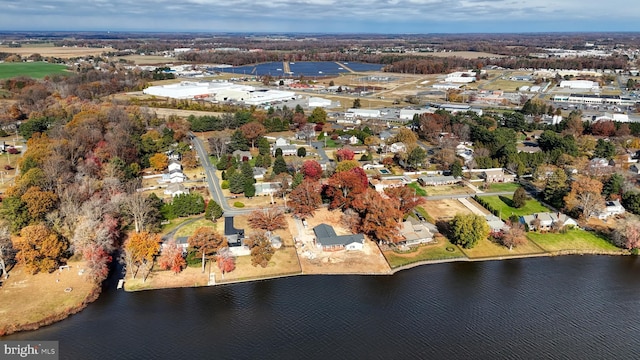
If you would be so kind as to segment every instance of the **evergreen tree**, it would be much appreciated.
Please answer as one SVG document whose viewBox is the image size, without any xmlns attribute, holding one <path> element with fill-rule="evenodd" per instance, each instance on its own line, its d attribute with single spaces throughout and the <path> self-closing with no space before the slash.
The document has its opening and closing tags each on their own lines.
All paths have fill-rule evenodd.
<svg viewBox="0 0 640 360">
<path fill-rule="evenodd" d="M 459 160 L 456 159 L 450 166 L 451 175 L 455 177 L 455 178 L 459 178 L 462 177 L 462 166 Z"/>
<path fill-rule="evenodd" d="M 245 184 L 254 184 L 255 180 L 253 176 L 253 170 L 249 162 L 243 162 L 241 168 L 241 172 L 244 179 Z"/>
<path fill-rule="evenodd" d="M 254 197 L 256 193 L 255 185 L 252 183 L 246 183 L 244 186 L 244 193 L 245 197 L 250 198 Z"/>
<path fill-rule="evenodd" d="M 236 150 L 248 151 L 249 149 L 249 143 L 248 141 L 244 135 L 241 130 L 236 130 L 232 135 L 230 141 L 228 145 L 228 149 L 230 153 Z"/>
<path fill-rule="evenodd" d="M 622 190 L 624 183 L 624 177 L 618 173 L 614 173 L 604 184 L 603 191 L 603 195 L 609 198 L 613 195 L 618 195 L 622 194 Z"/>
<path fill-rule="evenodd" d="M 297 156 L 300 157 L 305 157 L 306 155 L 306 148 L 302 147 L 301 147 L 297 149 Z"/>
<path fill-rule="evenodd" d="M 223 216 L 223 210 L 221 207 L 216 201 L 212 200 L 210 200 L 207 205 L 205 212 L 205 218 L 214 221 Z"/>
<path fill-rule="evenodd" d="M 263 137 L 260 137 L 257 142 L 257 145 L 259 150 L 259 154 L 265 156 L 269 155 L 270 151 L 270 145 L 267 139 Z"/>
<path fill-rule="evenodd" d="M 293 177 L 291 186 L 292 190 L 296 188 L 299 184 L 301 184 L 304 179 L 304 177 L 302 173 L 301 172 L 297 172 Z"/>
<path fill-rule="evenodd" d="M 235 173 L 229 177 L 229 189 L 232 194 L 239 194 L 244 192 L 245 179 L 242 173 L 237 172 Z"/>
<path fill-rule="evenodd" d="M 526 190 L 522 187 L 518 187 L 514 193 L 513 197 L 512 198 L 513 207 L 518 208 L 525 206 L 527 198 Z"/>
<path fill-rule="evenodd" d="M 566 173 L 561 169 L 556 169 L 547 181 L 547 183 L 543 191 L 543 199 L 549 204 L 554 207 L 558 209 L 562 208 L 564 206 L 564 202 L 563 198 L 568 192 L 568 179 Z"/>
<path fill-rule="evenodd" d="M 275 156 L 277 157 L 279 156 L 283 156 L 283 152 L 281 148 L 276 148 L 275 152 Z"/>
<path fill-rule="evenodd" d="M 282 155 L 278 155 L 280 156 L 277 156 L 273 165 L 273 173 L 277 175 L 278 174 L 287 172 L 287 165 Z"/>
</svg>

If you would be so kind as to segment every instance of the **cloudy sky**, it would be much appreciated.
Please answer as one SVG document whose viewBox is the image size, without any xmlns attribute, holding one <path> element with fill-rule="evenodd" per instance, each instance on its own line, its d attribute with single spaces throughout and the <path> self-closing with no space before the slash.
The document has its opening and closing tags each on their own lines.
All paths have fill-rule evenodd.
<svg viewBox="0 0 640 360">
<path fill-rule="evenodd" d="M 272 32 L 375 33 L 449 33 L 611 31 L 639 31 L 640 7 L 631 0 L 372 0 L 172 0 L 0 0 L 0 30 L 81 30 L 114 31 L 142 30 L 147 31 Z"/>
</svg>

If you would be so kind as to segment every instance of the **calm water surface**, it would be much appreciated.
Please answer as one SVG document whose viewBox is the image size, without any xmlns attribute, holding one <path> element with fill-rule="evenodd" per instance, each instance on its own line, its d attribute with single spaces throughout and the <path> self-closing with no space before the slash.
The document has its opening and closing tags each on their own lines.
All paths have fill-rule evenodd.
<svg viewBox="0 0 640 360">
<path fill-rule="evenodd" d="M 60 323 L 33 332 L 11 335 L 3 340 L 60 340 L 61 359 L 420 359 L 638 359 L 640 355 L 640 261 L 634 257 L 575 256 L 474 263 L 455 263 L 424 266 L 389 276 L 304 276 L 243 284 L 191 289 L 177 289 L 130 293 L 115 290 L 112 278 L 98 301 L 80 313 Z"/>
</svg>

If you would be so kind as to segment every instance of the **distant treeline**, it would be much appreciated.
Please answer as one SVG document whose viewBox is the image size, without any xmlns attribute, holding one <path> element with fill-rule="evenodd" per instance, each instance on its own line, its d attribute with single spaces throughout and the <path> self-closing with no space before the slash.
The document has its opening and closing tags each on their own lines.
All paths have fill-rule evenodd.
<svg viewBox="0 0 640 360">
<path fill-rule="evenodd" d="M 550 58 L 546 59 L 530 58 L 509 58 L 489 59 L 485 58 L 475 59 L 469 59 L 458 57 L 418 57 L 406 58 L 385 66 L 384 71 L 400 73 L 431 74 L 435 74 L 444 73 L 460 69 L 475 69 L 482 68 L 492 65 L 510 69 L 530 68 L 539 69 L 623 69 L 627 68 L 627 59 L 619 56 L 603 58 L 586 57 L 576 58 Z"/>
</svg>

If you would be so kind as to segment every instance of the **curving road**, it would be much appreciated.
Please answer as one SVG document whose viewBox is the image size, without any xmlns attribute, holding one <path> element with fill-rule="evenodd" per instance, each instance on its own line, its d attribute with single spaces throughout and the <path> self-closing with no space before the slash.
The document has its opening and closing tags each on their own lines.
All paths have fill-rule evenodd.
<svg viewBox="0 0 640 360">
<path fill-rule="evenodd" d="M 224 216 L 234 216 L 249 213 L 255 209 L 251 208 L 241 209 L 235 209 L 229 206 L 223 193 L 221 188 L 219 179 L 217 178 L 215 166 L 211 164 L 207 151 L 206 151 L 202 142 L 199 138 L 192 133 L 189 133 L 190 136 L 195 149 L 199 157 L 204 170 L 210 193 L 213 198 L 222 208 L 224 212 Z"/>
</svg>

